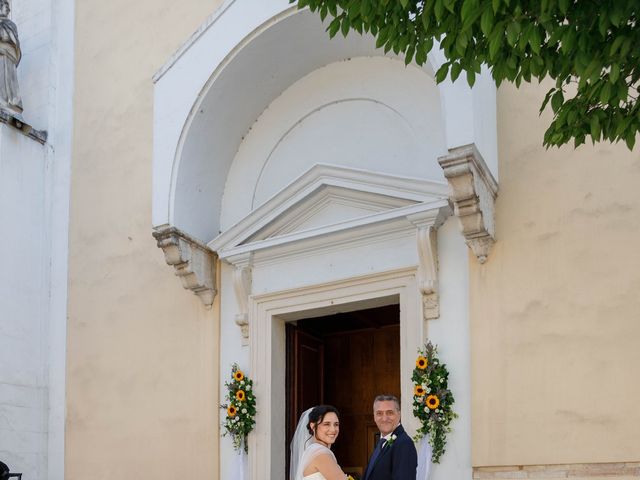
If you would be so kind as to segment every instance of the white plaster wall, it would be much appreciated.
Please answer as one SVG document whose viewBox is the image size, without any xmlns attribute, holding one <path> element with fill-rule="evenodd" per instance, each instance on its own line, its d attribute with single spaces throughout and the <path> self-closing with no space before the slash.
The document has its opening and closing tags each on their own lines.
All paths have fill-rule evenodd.
<svg viewBox="0 0 640 480">
<path fill-rule="evenodd" d="M 22 59 L 18 67 L 18 78 L 23 101 L 23 116 L 27 122 L 39 130 L 47 130 L 49 126 L 50 103 L 52 94 L 52 79 L 50 70 L 52 41 L 52 0 L 12 0 L 12 20 L 17 24 L 22 53 Z"/>
<path fill-rule="evenodd" d="M 46 242 L 48 235 L 43 226 L 47 223 L 45 205 L 46 176 L 44 147 L 10 127 L 0 124 L 0 224 L 4 225 L 1 247 L 5 254 L 0 277 L 0 394 L 0 457 L 12 470 L 25 473 L 25 478 L 46 478 L 47 414 L 47 353 L 48 269 L 49 257 Z"/>
<path fill-rule="evenodd" d="M 18 76 L 23 102 L 25 121 L 38 130 L 48 130 L 48 144 L 42 145 L 3 125 L 0 152 L 0 217 L 10 233 L 2 236 L 2 249 L 10 252 L 0 277 L 0 457 L 15 471 L 24 473 L 24 478 L 62 480 L 64 473 L 64 376 L 65 371 L 68 211 L 70 167 L 70 149 L 73 82 L 73 0 L 57 0 L 54 7 L 52 0 L 13 0 L 11 17 L 18 27 L 23 59 L 18 67 Z"/>
<path fill-rule="evenodd" d="M 434 464 L 431 478 L 435 480 L 442 479 L 472 479 L 471 448 L 471 368 L 468 264 L 470 253 L 459 230 L 458 220 L 451 216 L 438 231 L 439 276 L 440 286 L 440 318 L 427 321 L 427 336 L 439 349 L 440 358 L 450 369 L 449 385 L 455 397 L 454 409 L 459 416 L 452 424 L 453 431 L 449 434 L 445 455 L 441 458 L 441 464 Z"/>
<path fill-rule="evenodd" d="M 313 72 L 291 86 L 267 108 L 254 124 L 241 145 L 230 169 L 222 202 L 221 226 L 224 231 L 317 163 L 327 163 L 399 175 L 445 181 L 436 157 L 447 153 L 438 91 L 434 81 L 427 73 L 413 66 L 407 67 L 398 60 L 380 57 L 362 57 L 334 63 Z"/>
</svg>

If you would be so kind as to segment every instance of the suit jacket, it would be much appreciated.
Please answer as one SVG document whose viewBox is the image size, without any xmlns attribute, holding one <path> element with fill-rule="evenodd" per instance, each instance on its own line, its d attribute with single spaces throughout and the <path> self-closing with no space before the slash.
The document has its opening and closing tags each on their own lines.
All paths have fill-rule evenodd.
<svg viewBox="0 0 640 480">
<path fill-rule="evenodd" d="M 385 445 L 379 455 L 374 464 L 368 464 L 364 475 L 363 480 L 416 480 L 417 458 L 417 454 L 415 446 L 412 440 L 404 430 L 400 424 L 394 431 L 396 438 L 391 445 Z"/>
</svg>

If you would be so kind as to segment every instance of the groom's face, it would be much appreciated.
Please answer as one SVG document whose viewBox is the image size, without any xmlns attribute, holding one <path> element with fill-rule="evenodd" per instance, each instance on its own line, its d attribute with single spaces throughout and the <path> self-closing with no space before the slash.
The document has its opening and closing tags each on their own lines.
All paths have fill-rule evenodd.
<svg viewBox="0 0 640 480">
<path fill-rule="evenodd" d="M 378 401 L 374 403 L 374 420 L 382 436 L 385 436 L 394 431 L 400 421 L 400 412 L 395 402 L 391 400 L 389 401 Z"/>
</svg>

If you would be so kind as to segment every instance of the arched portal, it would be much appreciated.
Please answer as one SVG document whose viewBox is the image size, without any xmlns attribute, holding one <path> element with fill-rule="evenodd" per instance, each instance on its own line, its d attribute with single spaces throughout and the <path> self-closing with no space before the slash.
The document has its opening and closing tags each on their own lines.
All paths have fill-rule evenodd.
<svg viewBox="0 0 640 480">
<path fill-rule="evenodd" d="M 386 304 L 391 300 L 400 306 L 400 383 L 402 392 L 411 391 L 409 373 L 417 347 L 428 337 L 442 346 L 442 354 L 454 371 L 461 421 L 452 444 L 459 454 L 441 466 L 442 478 L 461 478 L 470 472 L 470 412 L 466 250 L 457 229 L 460 222 L 466 242 L 482 260 L 492 243 L 492 203 L 496 193 L 495 88 L 484 74 L 473 91 L 461 82 L 436 85 L 432 77 L 441 60 L 434 52 L 424 69 L 381 54 L 367 35 L 329 40 L 319 19 L 307 11 L 297 11 L 283 0 L 227 1 L 156 76 L 154 140 L 153 221 L 156 239 L 185 285 L 209 305 L 220 288 L 221 378 L 225 377 L 229 364 L 236 361 L 253 373 L 260 406 L 247 467 L 250 478 L 281 478 L 285 467 L 283 388 L 285 325 L 305 318 Z M 235 478 L 237 466 L 229 443 L 221 443 L 221 479 Z M 409 393 L 401 398 L 408 431 L 415 430 Z M 213 266 L 221 259 L 220 285 L 216 285 Z"/>
</svg>

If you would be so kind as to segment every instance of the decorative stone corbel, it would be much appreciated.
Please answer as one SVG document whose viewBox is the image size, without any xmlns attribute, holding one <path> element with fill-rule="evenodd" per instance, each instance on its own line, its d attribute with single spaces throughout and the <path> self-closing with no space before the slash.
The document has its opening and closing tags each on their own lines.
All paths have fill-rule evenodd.
<svg viewBox="0 0 640 480">
<path fill-rule="evenodd" d="M 437 229 L 433 226 L 423 227 L 417 229 L 417 244 L 419 257 L 418 280 L 419 289 L 422 295 L 423 305 L 423 315 L 425 320 L 435 319 L 439 317 L 438 275 L 437 240 Z"/>
<path fill-rule="evenodd" d="M 184 288 L 190 290 L 200 298 L 204 305 L 208 308 L 212 306 L 216 293 L 215 277 L 217 255 L 203 243 L 189 236 L 175 227 L 165 226 L 156 228 L 153 234 L 158 246 L 163 250 L 167 264 L 174 267 L 176 274 L 181 280 Z"/>
<path fill-rule="evenodd" d="M 416 234 L 418 258 L 419 262 L 417 274 L 418 287 L 422 296 L 423 310 L 423 319 L 428 320 L 439 318 L 438 270 L 437 235 L 437 229 L 451 213 L 450 207 L 444 207 L 438 210 L 425 212 L 421 214 L 409 216 L 408 218 L 417 228 Z"/>
<path fill-rule="evenodd" d="M 251 256 L 246 259 L 234 263 L 233 281 L 235 294 L 238 307 L 238 312 L 235 317 L 236 324 L 241 328 L 243 345 L 248 345 L 249 333 L 249 324 L 248 305 L 252 287 Z"/>
<path fill-rule="evenodd" d="M 462 232 L 467 244 L 472 250 L 481 264 L 485 262 L 495 241 L 494 206 L 498 188 L 497 183 L 474 144 L 449 149 L 449 154 L 438 159 L 449 185 L 450 193 L 450 199 L 454 207 L 454 213 L 458 218 Z"/>
</svg>

